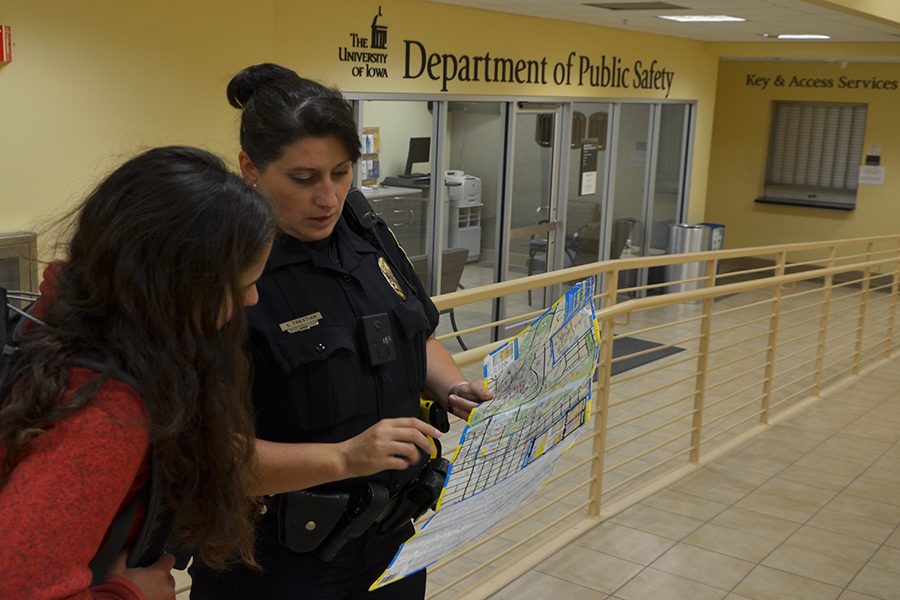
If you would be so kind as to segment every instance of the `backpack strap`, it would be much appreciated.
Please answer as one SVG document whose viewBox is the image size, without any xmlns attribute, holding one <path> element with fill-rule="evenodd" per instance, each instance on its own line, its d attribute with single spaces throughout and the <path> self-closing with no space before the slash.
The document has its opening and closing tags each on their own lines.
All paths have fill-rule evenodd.
<svg viewBox="0 0 900 600">
<path fill-rule="evenodd" d="M 147 567 L 156 562 L 165 551 L 176 555 L 175 568 L 182 570 L 186 568 L 190 557 L 189 553 L 174 551 L 169 545 L 172 515 L 164 503 L 161 474 L 151 446 L 150 469 L 150 477 L 147 485 L 124 510 L 117 515 L 110 527 L 107 540 L 90 565 L 95 578 L 103 581 L 112 563 L 124 547 L 127 535 L 131 531 L 136 517 L 134 508 L 142 502 L 145 506 L 144 518 L 137 537 L 129 552 L 126 564 L 128 568 Z M 72 364 L 100 372 L 106 369 L 106 364 L 91 358 L 79 357 L 71 361 Z M 137 381 L 128 374 L 118 369 L 112 369 L 111 376 L 141 392 Z M 121 537 L 115 533 L 120 530 L 125 530 Z"/>
<path fill-rule="evenodd" d="M 92 586 L 100 585 L 104 582 L 111 566 L 124 547 L 127 538 L 134 524 L 138 506 L 142 503 L 145 492 L 136 496 L 125 509 L 118 513 L 110 526 L 103 544 L 89 565 L 92 573 Z"/>
<path fill-rule="evenodd" d="M 123 549 L 128 536 L 134 525 L 138 506 L 143 503 L 146 508 L 139 533 L 129 552 L 126 564 L 128 568 L 147 567 L 156 562 L 164 552 L 174 552 L 168 547 L 171 524 L 171 514 L 164 504 L 160 471 L 151 451 L 149 482 L 127 507 L 118 513 L 110 526 L 104 543 L 90 564 L 93 577 L 93 585 L 97 585 L 105 580 L 109 570 L 116 558 Z M 102 362 L 90 357 L 78 357 L 69 362 L 74 365 L 100 372 L 104 372 L 108 367 Z M 126 373 L 118 369 L 113 369 L 110 375 L 141 392 L 136 380 Z M 190 554 L 176 553 L 175 569 L 186 569 Z"/>
<path fill-rule="evenodd" d="M 123 549 L 136 520 L 138 506 L 142 504 L 146 505 L 145 517 L 136 543 L 129 554 L 127 565 L 130 568 L 148 566 L 157 560 L 162 552 L 168 530 L 161 521 L 168 522 L 162 517 L 161 493 L 156 465 L 151 452 L 150 477 L 148 485 L 122 510 L 116 515 L 106 534 L 103 544 L 94 557 L 89 566 L 92 573 L 92 585 L 99 585 L 105 580 L 109 570 L 119 554 Z M 123 382 L 136 390 L 140 393 L 140 386 L 134 378 L 120 369 L 110 368 L 100 356 L 78 356 L 68 361 L 70 365 L 84 368 L 100 373 L 109 373 L 111 377 Z M 163 537 L 162 543 L 154 556 L 144 540 L 152 533 L 156 537 Z M 166 535 L 160 535 L 164 531 Z"/>
<path fill-rule="evenodd" d="M 151 460 L 150 483 L 131 501 L 127 507 L 118 513 L 111 524 L 103 544 L 89 565 L 92 572 L 92 586 L 101 584 L 105 580 L 114 561 L 124 548 L 128 535 L 133 528 L 138 507 L 143 503 L 146 508 L 144 518 L 138 536 L 129 552 L 126 564 L 128 568 L 148 567 L 157 561 L 164 552 L 173 552 L 168 546 L 171 523 L 171 515 L 163 503 L 159 471 L 157 467 L 158 461 Z M 191 554 L 175 553 L 176 557 L 175 569 L 185 570 Z"/>
<path fill-rule="evenodd" d="M 102 374 L 108 372 L 111 379 L 115 379 L 121 381 L 141 394 L 141 388 L 137 380 L 126 372 L 116 367 L 110 367 L 102 356 L 98 355 L 86 355 L 73 357 L 66 362 L 70 365 L 84 368 Z"/>
<path fill-rule="evenodd" d="M 151 565 L 165 552 L 171 553 L 176 556 L 175 568 L 181 570 L 185 569 L 190 558 L 190 553 L 178 552 L 168 546 L 172 514 L 164 504 L 160 473 L 158 467 L 158 461 L 151 459 L 151 470 L 150 483 L 145 489 L 146 511 L 144 520 L 140 531 L 130 551 L 127 563 L 128 568 L 143 567 Z"/>
</svg>

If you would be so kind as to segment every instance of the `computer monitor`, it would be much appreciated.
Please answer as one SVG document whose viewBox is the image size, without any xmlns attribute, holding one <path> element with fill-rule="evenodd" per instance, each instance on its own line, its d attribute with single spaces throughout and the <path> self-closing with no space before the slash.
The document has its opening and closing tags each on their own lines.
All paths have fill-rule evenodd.
<svg viewBox="0 0 900 600">
<path fill-rule="evenodd" d="M 428 175 L 428 172 L 413 172 L 413 165 L 424 163 L 430 168 L 430 137 L 411 137 L 409 140 L 409 145 L 406 163 L 405 170 L 401 177 L 423 177 Z"/>
</svg>

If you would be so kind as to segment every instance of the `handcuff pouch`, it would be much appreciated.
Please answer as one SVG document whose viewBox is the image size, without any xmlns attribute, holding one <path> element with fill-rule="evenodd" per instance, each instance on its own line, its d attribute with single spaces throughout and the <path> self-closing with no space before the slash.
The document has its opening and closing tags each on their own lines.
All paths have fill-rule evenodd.
<svg viewBox="0 0 900 600">
<path fill-rule="evenodd" d="M 325 493 L 308 490 L 302 490 L 278 495 L 277 509 L 278 535 L 280 543 L 289 550 L 300 553 L 315 551 L 330 534 L 344 514 L 350 499 L 350 493 L 333 492 Z"/>
</svg>

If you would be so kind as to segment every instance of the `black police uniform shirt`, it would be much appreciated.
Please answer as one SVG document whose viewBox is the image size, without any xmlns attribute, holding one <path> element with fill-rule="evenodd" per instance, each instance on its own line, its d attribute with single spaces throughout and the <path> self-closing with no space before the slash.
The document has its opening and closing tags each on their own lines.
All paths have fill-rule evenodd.
<svg viewBox="0 0 900 600">
<path fill-rule="evenodd" d="M 258 286 L 259 302 L 248 310 L 248 322 L 254 362 L 253 395 L 259 438 L 279 442 L 339 442 L 357 435 L 383 418 L 419 416 L 418 398 L 425 381 L 426 365 L 425 341 L 438 325 L 439 315 L 404 254 L 384 224 L 379 224 L 384 251 L 352 230 L 341 217 L 325 249 L 318 250 L 287 235 L 278 235 Z M 371 366 L 359 318 L 380 313 L 387 313 L 396 358 L 386 364 Z M 394 494 L 416 474 L 416 469 L 383 472 L 372 478 L 387 484 Z M 345 481 L 325 487 L 347 489 L 359 482 Z"/>
</svg>

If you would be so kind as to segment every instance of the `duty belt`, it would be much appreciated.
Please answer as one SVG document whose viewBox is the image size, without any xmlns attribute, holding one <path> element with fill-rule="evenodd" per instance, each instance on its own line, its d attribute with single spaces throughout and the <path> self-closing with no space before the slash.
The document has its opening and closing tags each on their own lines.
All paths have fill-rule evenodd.
<svg viewBox="0 0 900 600">
<path fill-rule="evenodd" d="M 301 553 L 314 552 L 321 560 L 330 561 L 351 540 L 372 529 L 379 533 L 390 532 L 417 518 L 436 505 L 449 468 L 449 461 L 439 457 L 428 461 L 417 476 L 394 497 L 382 483 L 370 482 L 351 492 L 324 492 L 305 490 L 279 495 L 277 505 L 278 533 L 280 543 L 290 550 Z"/>
</svg>

